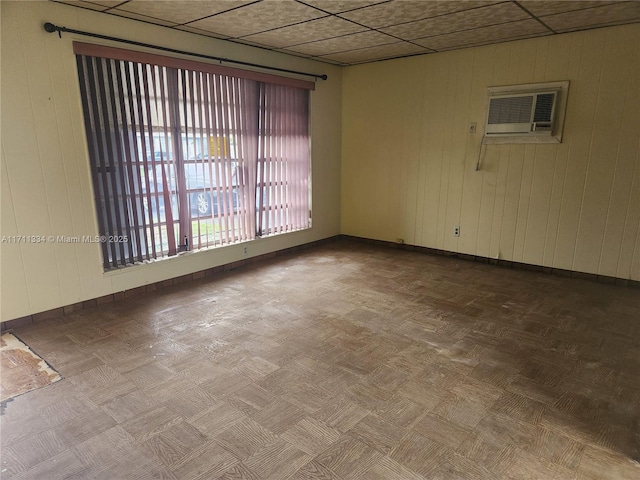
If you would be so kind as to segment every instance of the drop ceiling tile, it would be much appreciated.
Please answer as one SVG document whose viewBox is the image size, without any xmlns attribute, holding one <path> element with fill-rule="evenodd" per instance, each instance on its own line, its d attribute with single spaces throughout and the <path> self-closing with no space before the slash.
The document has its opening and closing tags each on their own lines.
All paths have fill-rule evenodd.
<svg viewBox="0 0 640 480">
<path fill-rule="evenodd" d="M 171 22 L 161 19 L 122 10 L 116 8 L 114 9 L 109 9 L 106 13 L 117 15 L 123 17 L 147 22 L 163 26 L 173 26 L 177 24 L 175 22 Z"/>
<path fill-rule="evenodd" d="M 262 33 L 245 37 L 241 39 L 260 44 L 275 47 L 284 47 L 328 39 L 359 32 L 366 29 L 351 22 L 335 17 L 331 16 L 269 31 Z"/>
<path fill-rule="evenodd" d="M 224 39 L 228 39 L 230 37 L 219 34 L 203 30 L 187 25 L 180 25 L 175 27 L 176 30 L 180 30 L 185 31 L 191 33 L 202 35 L 214 38 Z"/>
<path fill-rule="evenodd" d="M 116 6 L 120 5 L 124 3 L 129 0 L 88 0 L 90 4 L 91 3 L 96 4 L 106 7 L 112 8 Z"/>
<path fill-rule="evenodd" d="M 326 15 L 311 7 L 295 2 L 288 2 L 276 0 L 265 0 L 258 3 L 254 3 L 188 24 L 194 27 L 233 37 L 241 37 L 321 17 Z"/>
<path fill-rule="evenodd" d="M 181 24 L 190 22 L 248 4 L 256 0 L 229 0 L 212 2 L 208 1 L 186 0 L 177 1 L 163 0 L 132 0 L 122 5 L 118 9 L 164 20 L 176 24 Z"/>
<path fill-rule="evenodd" d="M 318 8 L 331 13 L 338 13 L 352 10 L 373 5 L 375 4 L 387 2 L 389 0 L 300 0 L 306 4 Z"/>
<path fill-rule="evenodd" d="M 313 57 L 315 60 L 330 64 L 339 66 L 343 66 L 344 64 L 345 63 L 336 61 L 326 58 Z"/>
<path fill-rule="evenodd" d="M 449 50 L 469 46 L 482 45 L 492 43 L 498 43 L 511 40 L 551 34 L 551 32 L 535 20 L 531 19 L 458 32 L 443 35 L 413 40 L 413 42 L 434 50 L 439 51 Z"/>
<path fill-rule="evenodd" d="M 523 10 L 513 3 L 509 2 L 450 14 L 434 18 L 379 29 L 384 32 L 406 40 L 420 38 L 487 26 L 530 18 Z"/>
<path fill-rule="evenodd" d="M 201 35 L 229 40 L 342 65 L 391 58 L 425 52 L 427 46 L 441 51 L 549 34 L 551 30 L 564 32 L 625 23 L 640 22 L 640 1 L 590 0 L 522 0 L 518 1 L 488 0 L 127 0 L 51 0 L 55 2 L 91 9 L 157 24 Z M 527 11 L 539 17 L 549 28 L 531 19 Z M 423 47 L 412 46 L 400 40 L 414 40 Z M 364 31 L 368 25 L 378 31 Z"/>
<path fill-rule="evenodd" d="M 612 1 L 593 1 L 583 0 L 579 1 L 555 0 L 544 1 L 536 0 L 524 0 L 519 3 L 534 15 L 539 17 L 539 16 L 555 14 L 597 6 L 601 6 L 606 4 L 613 3 Z"/>
<path fill-rule="evenodd" d="M 438 16 L 487 5 L 498 2 L 476 1 L 462 1 L 458 0 L 444 1 L 402 0 L 397 0 L 391 2 L 380 4 L 357 10 L 340 14 L 341 17 L 351 20 L 372 28 L 380 28 Z"/>
<path fill-rule="evenodd" d="M 284 49 L 274 49 L 273 51 L 302 58 L 313 59 L 317 59 L 317 57 L 313 55 L 309 55 L 297 52 L 294 52 L 290 50 Z M 238 41 L 241 42 L 241 40 Z"/>
<path fill-rule="evenodd" d="M 640 2 L 634 1 L 629 1 L 576 11 L 541 17 L 542 21 L 557 32 L 564 32 L 600 26 L 625 23 L 640 22 Z"/>
<path fill-rule="evenodd" d="M 398 42 L 391 44 L 371 47 L 328 55 L 317 58 L 323 60 L 331 60 L 345 64 L 354 64 L 361 63 L 417 54 L 432 53 L 429 50 L 407 42 Z"/>
<path fill-rule="evenodd" d="M 89 9 L 99 11 L 103 11 L 108 8 L 102 5 L 97 4 L 86 1 L 78 0 L 54 0 L 54 3 L 58 3 Z"/>
<path fill-rule="evenodd" d="M 373 31 L 367 31 L 331 39 L 303 44 L 288 48 L 287 50 L 314 56 L 321 55 L 326 55 L 334 53 L 379 45 L 393 43 L 397 42 L 397 40 L 384 34 Z"/>
</svg>

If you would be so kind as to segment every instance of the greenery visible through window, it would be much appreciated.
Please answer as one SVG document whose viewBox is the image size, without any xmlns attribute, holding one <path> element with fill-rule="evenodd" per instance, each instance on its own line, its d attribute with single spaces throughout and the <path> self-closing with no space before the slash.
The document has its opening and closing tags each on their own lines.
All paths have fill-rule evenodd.
<svg viewBox="0 0 640 480">
<path fill-rule="evenodd" d="M 309 93 L 306 89 L 186 68 L 99 56 L 76 54 L 100 235 L 107 240 L 102 243 L 104 269 L 110 269 L 160 257 L 175 255 L 181 251 L 237 243 L 261 236 L 309 228 Z"/>
</svg>

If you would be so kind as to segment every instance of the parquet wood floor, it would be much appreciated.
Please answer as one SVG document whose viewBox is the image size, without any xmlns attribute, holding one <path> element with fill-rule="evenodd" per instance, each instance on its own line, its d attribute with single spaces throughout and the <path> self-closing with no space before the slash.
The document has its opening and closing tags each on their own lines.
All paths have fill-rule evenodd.
<svg viewBox="0 0 640 480">
<path fill-rule="evenodd" d="M 145 296 L 76 313 L 16 330 L 17 334 L 65 377 L 62 381 L 16 398 L 5 406 L 1 419 L 2 479 L 390 479 L 630 479 L 640 479 L 640 294 L 637 289 L 611 286 L 340 240 L 296 255 L 282 257 Z"/>
</svg>

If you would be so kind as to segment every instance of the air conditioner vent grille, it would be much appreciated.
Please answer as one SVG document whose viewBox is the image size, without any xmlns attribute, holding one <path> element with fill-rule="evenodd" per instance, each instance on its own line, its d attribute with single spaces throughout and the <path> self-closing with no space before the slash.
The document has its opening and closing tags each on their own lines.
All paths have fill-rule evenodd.
<svg viewBox="0 0 640 480">
<path fill-rule="evenodd" d="M 534 122 L 550 122 L 552 118 L 554 102 L 555 100 L 555 93 L 545 93 L 537 95 L 537 97 L 534 115 Z"/>
<path fill-rule="evenodd" d="M 531 94 L 526 96 L 517 96 L 491 99 L 488 120 L 488 124 L 526 123 L 530 122 L 533 99 Z"/>
</svg>

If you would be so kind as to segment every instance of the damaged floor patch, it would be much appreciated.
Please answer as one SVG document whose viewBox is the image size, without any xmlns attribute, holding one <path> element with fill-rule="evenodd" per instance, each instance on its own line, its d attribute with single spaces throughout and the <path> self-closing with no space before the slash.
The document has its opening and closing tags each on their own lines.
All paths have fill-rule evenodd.
<svg viewBox="0 0 640 480">
<path fill-rule="evenodd" d="M 55 371 L 41 358 L 31 351 L 29 347 L 12 334 L 6 333 L 1 335 L 0 346 L 1 373 L 0 378 L 0 401 L 4 401 L 25 393 L 58 381 L 63 378 Z"/>
</svg>

